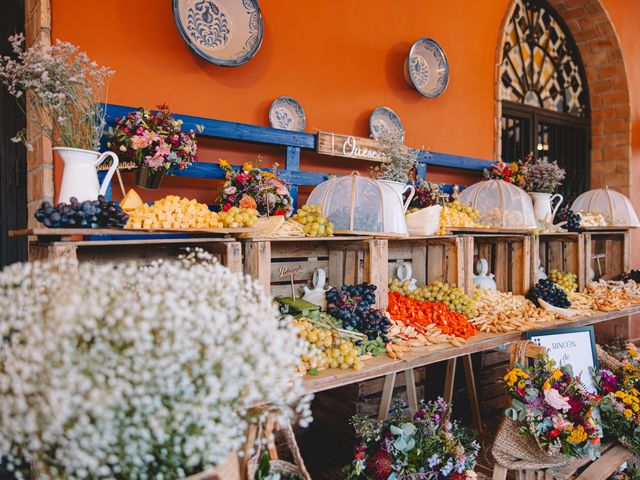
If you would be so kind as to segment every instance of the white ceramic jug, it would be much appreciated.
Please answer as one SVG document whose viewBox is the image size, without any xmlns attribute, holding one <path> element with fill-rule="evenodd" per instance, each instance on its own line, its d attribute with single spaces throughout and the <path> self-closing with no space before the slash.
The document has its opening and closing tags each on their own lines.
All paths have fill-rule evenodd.
<svg viewBox="0 0 640 480">
<path fill-rule="evenodd" d="M 552 223 L 556 213 L 563 201 L 563 196 L 560 194 L 552 194 L 536 192 L 530 192 L 529 195 L 533 201 L 534 213 L 536 220 L 548 223 Z M 553 208 L 552 204 L 555 199 L 559 200 Z"/>
<path fill-rule="evenodd" d="M 384 207 L 384 232 L 397 234 L 401 236 L 408 236 L 405 214 L 412 199 L 415 193 L 415 187 L 400 182 L 383 180 L 378 182 L 382 191 Z M 410 195 L 404 201 L 403 194 L 408 191 Z"/>
<path fill-rule="evenodd" d="M 75 197 L 81 202 L 87 200 L 96 200 L 99 195 L 104 195 L 118 166 L 119 160 L 117 155 L 112 152 L 100 152 L 82 149 L 62 147 L 55 147 L 54 150 L 58 152 L 64 163 L 64 168 L 60 191 L 58 197 L 58 202 L 68 203 L 71 197 Z M 100 186 L 96 167 L 109 157 L 114 161 Z"/>
</svg>

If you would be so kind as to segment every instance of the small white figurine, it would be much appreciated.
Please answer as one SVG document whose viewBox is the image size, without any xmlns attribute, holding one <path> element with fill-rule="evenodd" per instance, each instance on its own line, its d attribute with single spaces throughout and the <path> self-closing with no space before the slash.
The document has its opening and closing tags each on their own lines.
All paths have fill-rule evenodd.
<svg viewBox="0 0 640 480">
<path fill-rule="evenodd" d="M 488 274 L 488 263 L 486 259 L 480 258 L 476 264 L 477 275 L 473 274 L 473 281 L 474 285 L 484 289 L 496 289 L 497 287 L 493 274 Z"/>
<path fill-rule="evenodd" d="M 398 265 L 396 272 L 396 278 L 402 282 L 409 280 L 408 290 L 411 291 L 417 289 L 417 280 L 414 278 L 412 278 L 412 268 L 410 264 L 403 262 Z"/>
<path fill-rule="evenodd" d="M 304 294 L 302 299 L 314 304 L 320 306 L 322 310 L 326 310 L 327 304 L 325 293 L 329 288 L 325 288 L 326 278 L 326 273 L 324 269 L 320 268 L 316 268 L 312 276 L 312 282 L 313 288 L 311 289 L 304 285 Z"/>
<path fill-rule="evenodd" d="M 545 270 L 541 264 L 541 263 L 539 256 L 536 260 L 537 276 L 536 281 L 539 281 L 543 279 L 547 279 L 547 276 Z"/>
</svg>

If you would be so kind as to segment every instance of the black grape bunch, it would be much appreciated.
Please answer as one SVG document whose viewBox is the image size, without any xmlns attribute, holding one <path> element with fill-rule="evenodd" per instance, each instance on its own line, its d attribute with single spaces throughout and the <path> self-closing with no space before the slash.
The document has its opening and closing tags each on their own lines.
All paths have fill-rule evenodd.
<svg viewBox="0 0 640 480">
<path fill-rule="evenodd" d="M 567 308 L 571 306 L 571 303 L 565 291 L 559 287 L 552 281 L 548 279 L 542 279 L 527 293 L 526 297 L 538 307 L 542 306 L 538 303 L 540 299 L 558 308 Z"/>
<path fill-rule="evenodd" d="M 565 222 L 561 227 L 570 232 L 579 232 L 581 229 L 580 224 L 582 219 L 580 214 L 573 211 L 573 210 L 566 208 L 561 209 L 556 216 L 556 223 Z"/>
<path fill-rule="evenodd" d="M 116 227 L 121 228 L 125 226 L 129 218 L 120 206 L 100 195 L 97 200 L 90 200 L 79 202 L 77 198 L 71 197 L 69 203 L 60 203 L 54 207 L 50 202 L 45 201 L 35 213 L 35 218 L 45 226 L 49 228 L 85 228 Z"/>
<path fill-rule="evenodd" d="M 373 307 L 376 300 L 376 286 L 368 283 L 364 283 L 357 285 L 343 285 L 340 289 L 332 288 L 326 292 L 327 308 L 327 313 L 342 321 L 344 328 L 355 330 L 367 335 L 369 340 L 374 340 L 379 336 L 385 343 L 389 341 L 387 337 L 388 329 L 391 323 L 382 311 Z"/>
</svg>

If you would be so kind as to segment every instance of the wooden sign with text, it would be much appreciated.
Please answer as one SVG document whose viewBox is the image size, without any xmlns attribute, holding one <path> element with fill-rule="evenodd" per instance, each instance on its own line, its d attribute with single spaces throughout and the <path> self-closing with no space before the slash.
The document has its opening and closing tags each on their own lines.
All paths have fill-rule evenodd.
<svg viewBox="0 0 640 480">
<path fill-rule="evenodd" d="M 317 142 L 317 153 L 325 155 L 336 156 L 359 159 L 378 162 L 386 162 L 387 159 L 382 149 L 382 145 L 377 141 L 373 139 L 325 132 L 319 132 Z"/>
</svg>

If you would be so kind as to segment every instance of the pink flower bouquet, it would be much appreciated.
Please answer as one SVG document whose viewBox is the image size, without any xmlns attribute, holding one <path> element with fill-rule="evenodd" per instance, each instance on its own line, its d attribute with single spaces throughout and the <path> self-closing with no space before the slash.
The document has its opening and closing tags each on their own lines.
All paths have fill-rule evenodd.
<svg viewBox="0 0 640 480">
<path fill-rule="evenodd" d="M 239 207 L 256 208 L 262 216 L 275 216 L 282 215 L 288 217 L 293 213 L 293 200 L 285 183 L 273 173 L 256 167 L 250 162 L 244 163 L 239 170 L 234 169 L 227 161 L 221 159 L 218 165 L 225 170 L 225 182 L 218 201 L 222 210 L 226 211 L 235 206 Z"/>
<path fill-rule="evenodd" d="M 141 108 L 116 121 L 115 128 L 110 132 L 111 137 L 106 145 L 124 161 L 133 161 L 138 167 L 145 166 L 155 172 L 169 173 L 176 170 L 183 170 L 197 161 L 197 146 L 194 130 L 187 132 L 182 131 L 182 120 L 175 120 L 167 105 L 163 104 L 157 106 L 158 110 L 149 110 Z"/>
<path fill-rule="evenodd" d="M 585 455 L 596 456 L 601 439 L 601 429 L 596 423 L 593 417 L 593 411 L 600 397 L 586 391 L 581 384 L 578 377 L 574 376 L 569 366 L 556 367 L 553 361 L 546 357 L 540 357 L 531 368 L 519 366 L 510 370 L 504 377 L 507 390 L 512 399 L 512 405 L 505 412 L 506 416 L 520 423 L 520 433 L 534 438 L 541 448 L 551 454 L 560 453 L 568 457 L 580 457 Z"/>
</svg>

